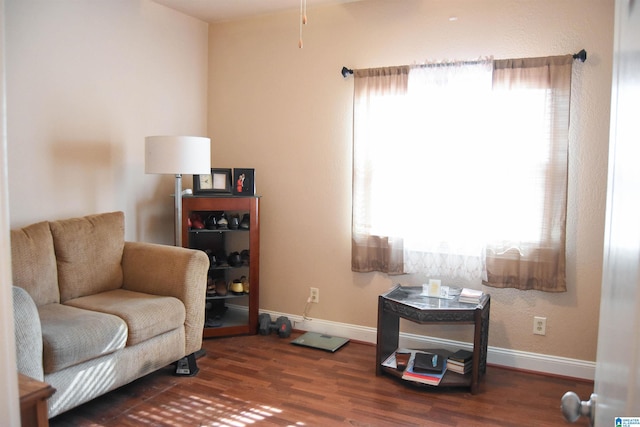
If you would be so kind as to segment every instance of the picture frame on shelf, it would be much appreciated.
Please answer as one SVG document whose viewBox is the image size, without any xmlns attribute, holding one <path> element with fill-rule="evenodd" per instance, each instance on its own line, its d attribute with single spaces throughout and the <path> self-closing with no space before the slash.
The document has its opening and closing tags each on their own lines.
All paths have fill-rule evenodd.
<svg viewBox="0 0 640 427">
<path fill-rule="evenodd" d="M 234 168 L 233 179 L 233 194 L 239 196 L 251 196 L 255 195 L 255 170 L 252 168 Z"/>
<path fill-rule="evenodd" d="M 231 168 L 212 168 L 210 174 L 193 175 L 193 188 L 194 194 L 231 194 L 231 180 L 232 172 Z"/>
</svg>

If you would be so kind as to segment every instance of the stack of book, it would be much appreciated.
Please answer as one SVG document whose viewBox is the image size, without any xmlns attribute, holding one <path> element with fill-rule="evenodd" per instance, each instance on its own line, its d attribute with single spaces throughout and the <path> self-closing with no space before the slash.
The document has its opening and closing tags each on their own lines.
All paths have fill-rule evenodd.
<svg viewBox="0 0 640 427">
<path fill-rule="evenodd" d="M 465 303 L 478 304 L 483 295 L 483 291 L 466 288 L 463 288 L 460 294 L 458 301 Z"/>
<path fill-rule="evenodd" d="M 459 350 L 449 356 L 447 362 L 447 370 L 457 373 L 461 374 L 465 374 L 471 371 L 472 367 L 472 363 L 473 353 L 467 350 Z"/>
<path fill-rule="evenodd" d="M 447 369 L 447 362 L 446 357 L 435 353 L 416 351 L 411 356 L 407 366 L 402 375 L 402 379 L 435 386 L 439 385 Z"/>
</svg>

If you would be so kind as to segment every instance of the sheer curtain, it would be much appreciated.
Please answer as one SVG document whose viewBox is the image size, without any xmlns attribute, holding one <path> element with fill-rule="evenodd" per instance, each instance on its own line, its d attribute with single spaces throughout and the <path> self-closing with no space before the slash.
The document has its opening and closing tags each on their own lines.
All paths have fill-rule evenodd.
<svg viewBox="0 0 640 427">
<path fill-rule="evenodd" d="M 508 175 L 495 180 L 496 187 L 491 189 L 493 194 L 516 194 L 520 203 L 502 203 L 501 215 L 495 220 L 510 224 L 511 232 L 497 233 L 493 223 L 492 238 L 488 243 L 486 251 L 486 273 L 483 283 L 497 287 L 511 287 L 556 292 L 566 291 L 565 263 L 566 215 L 568 170 L 568 139 L 571 79 L 573 59 L 572 55 L 565 56 L 494 61 L 493 83 L 497 114 L 504 118 L 502 126 L 496 127 L 495 138 L 511 142 L 513 154 L 505 159 L 505 167 L 514 169 L 513 176 L 528 178 L 513 180 Z M 510 164 L 519 155 L 528 161 Z M 491 209 L 499 196 L 489 202 Z M 526 166 L 527 170 L 515 169 Z"/>
<path fill-rule="evenodd" d="M 404 141 L 403 150 L 414 174 L 415 187 L 403 195 L 410 204 L 407 209 L 412 215 L 412 221 L 404 223 L 403 234 L 407 236 L 404 249 L 406 273 L 420 273 L 433 277 L 451 277 L 466 282 L 478 282 L 482 272 L 481 256 L 484 240 L 484 176 L 492 157 L 484 155 L 488 152 L 484 136 L 489 132 L 491 116 L 487 113 L 492 84 L 492 61 L 488 60 L 474 63 L 459 63 L 430 64 L 412 68 L 409 77 L 409 106 L 412 117 L 412 139 Z"/>
<path fill-rule="evenodd" d="M 564 229 L 566 205 L 566 181 L 568 106 L 572 56 L 563 57 L 465 63 L 446 63 L 356 71 L 354 97 L 353 243 L 352 269 L 356 271 L 383 271 L 389 273 L 415 273 L 430 277 L 452 278 L 465 283 L 553 291 L 564 291 Z"/>
<path fill-rule="evenodd" d="M 390 148 L 399 138 L 406 121 L 404 104 L 407 88 L 409 67 L 390 67 L 355 71 L 354 98 L 353 188 L 352 253 L 352 270 L 359 272 L 379 271 L 391 274 L 400 274 L 404 273 L 403 254 L 403 240 L 401 235 L 389 232 L 385 227 L 389 222 L 386 215 L 380 219 L 379 212 L 385 212 L 387 206 L 401 203 L 396 191 L 402 180 L 393 169 L 402 161 L 402 153 Z M 382 159 L 387 159 L 392 166 L 388 166 Z"/>
</svg>

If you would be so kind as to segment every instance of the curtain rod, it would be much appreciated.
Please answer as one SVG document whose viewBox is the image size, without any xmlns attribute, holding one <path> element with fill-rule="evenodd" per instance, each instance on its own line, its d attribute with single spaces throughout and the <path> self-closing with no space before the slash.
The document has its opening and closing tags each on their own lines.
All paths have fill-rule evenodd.
<svg viewBox="0 0 640 427">
<path fill-rule="evenodd" d="M 581 62 L 585 62 L 587 58 L 587 54 L 586 50 L 583 49 L 579 51 L 579 52 L 572 55 L 574 60 L 578 60 Z M 354 71 L 353 69 L 350 69 L 345 66 L 343 66 L 341 70 L 341 75 L 345 78 L 349 75 L 353 75 Z M 467 63 L 476 63 L 474 62 L 464 62 Z"/>
</svg>

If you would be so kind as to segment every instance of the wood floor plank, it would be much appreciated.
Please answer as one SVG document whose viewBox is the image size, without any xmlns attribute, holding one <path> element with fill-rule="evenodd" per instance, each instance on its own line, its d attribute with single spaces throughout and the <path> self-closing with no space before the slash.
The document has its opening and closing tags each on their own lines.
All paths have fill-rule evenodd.
<svg viewBox="0 0 640 427">
<path fill-rule="evenodd" d="M 195 377 L 177 377 L 172 375 L 173 367 L 167 367 L 50 420 L 51 427 L 180 426 L 227 426 L 231 427 L 270 426 L 432 426 L 468 427 L 499 426 L 539 427 L 568 426 L 561 416 L 559 405 L 563 393 L 570 389 L 587 398 L 593 390 L 593 383 L 520 372 L 489 366 L 482 381 L 480 394 L 471 395 L 468 389 L 448 389 L 415 387 L 396 378 L 375 375 L 375 346 L 351 342 L 335 353 L 294 346 L 289 341 L 299 334 L 295 333 L 288 340 L 272 335 L 207 339 L 202 343 L 207 355 L 197 360 L 200 371 Z M 588 426 L 587 420 L 580 420 L 575 426 Z"/>
</svg>

